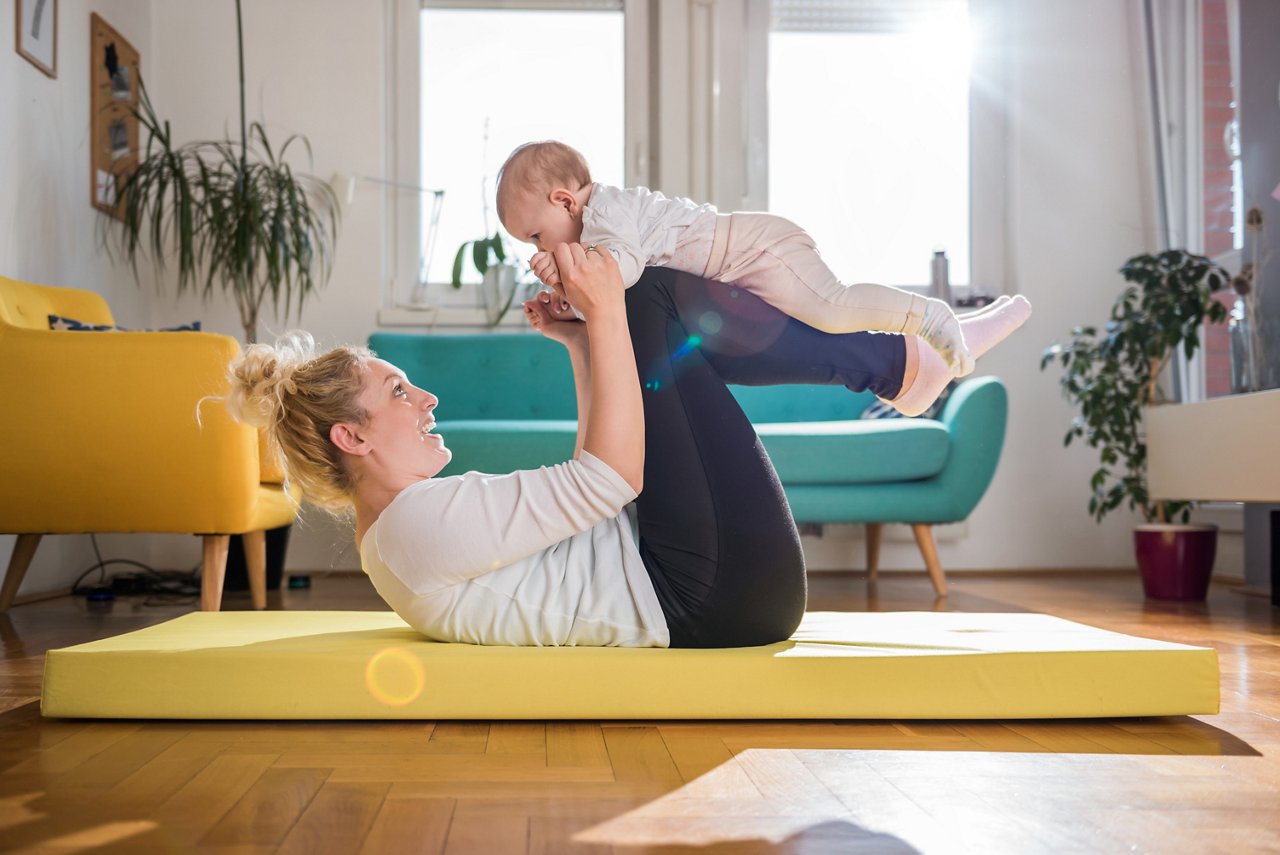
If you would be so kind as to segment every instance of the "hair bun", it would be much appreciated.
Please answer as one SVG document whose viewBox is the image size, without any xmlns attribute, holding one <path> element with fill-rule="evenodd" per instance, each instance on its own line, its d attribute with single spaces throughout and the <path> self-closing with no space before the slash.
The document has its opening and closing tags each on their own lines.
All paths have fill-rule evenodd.
<svg viewBox="0 0 1280 855">
<path fill-rule="evenodd" d="M 226 397 L 227 408 L 235 420 L 260 428 L 272 428 L 279 419 L 285 397 L 296 393 L 297 389 L 293 375 L 298 368 L 313 357 L 315 346 L 313 337 L 305 331 L 293 331 L 280 335 L 274 344 L 252 344 L 229 365 L 231 387 Z"/>
</svg>

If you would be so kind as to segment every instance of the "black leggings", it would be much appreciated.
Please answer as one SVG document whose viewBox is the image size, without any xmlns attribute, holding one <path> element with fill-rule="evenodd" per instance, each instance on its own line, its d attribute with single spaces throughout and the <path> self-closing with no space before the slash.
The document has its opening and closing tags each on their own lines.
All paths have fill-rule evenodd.
<svg viewBox="0 0 1280 855">
<path fill-rule="evenodd" d="M 738 288 L 669 269 L 652 268 L 626 293 L 626 306 L 644 403 L 645 437 L 644 489 L 637 500 L 640 552 L 667 620 L 673 647 L 737 647 L 769 644 L 789 638 L 798 625 L 806 605 L 806 576 L 799 536 L 778 477 L 750 422 L 725 384 L 766 385 L 793 383 L 840 385 L 890 398 L 898 395 L 905 366 L 905 346 L 902 336 L 870 333 L 826 334 L 799 322 Z"/>
</svg>

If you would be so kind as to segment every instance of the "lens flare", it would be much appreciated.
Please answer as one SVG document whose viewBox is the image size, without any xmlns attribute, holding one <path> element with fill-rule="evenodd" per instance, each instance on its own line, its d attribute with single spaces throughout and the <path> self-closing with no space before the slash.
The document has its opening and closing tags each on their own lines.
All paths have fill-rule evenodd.
<svg viewBox="0 0 1280 855">
<path fill-rule="evenodd" d="M 380 651 L 368 661 L 365 671 L 366 686 L 371 695 L 386 706 L 397 707 L 405 706 L 419 697 L 425 687 L 425 672 L 421 662 L 402 647 L 390 647 Z"/>
</svg>

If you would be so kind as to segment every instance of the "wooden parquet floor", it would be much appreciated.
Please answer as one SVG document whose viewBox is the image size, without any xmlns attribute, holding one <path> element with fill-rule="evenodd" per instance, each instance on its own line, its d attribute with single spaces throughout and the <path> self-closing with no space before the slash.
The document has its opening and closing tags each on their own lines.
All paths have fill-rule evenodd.
<svg viewBox="0 0 1280 855">
<path fill-rule="evenodd" d="M 1217 585 L 1206 604 L 1145 603 L 1134 576 L 1097 574 L 954 577 L 948 601 L 936 602 L 924 576 L 883 578 L 872 592 L 857 574 L 815 574 L 810 581 L 810 610 L 1040 611 L 1118 631 L 1217 648 L 1222 668 L 1222 714 L 1214 716 L 1070 721 L 824 721 L 380 722 L 376 723 L 72 721 L 42 720 L 37 705 L 43 651 L 149 625 L 190 610 L 192 606 L 151 607 L 121 599 L 109 613 L 91 613 L 70 597 L 20 606 L 0 617 L 0 850 L 17 852 L 388 853 L 1019 853 L 1280 853 L 1280 608 Z M 272 593 L 271 608 L 383 608 L 362 576 L 317 577 L 312 591 Z M 231 597 L 226 607 L 247 608 L 247 597 Z"/>
</svg>

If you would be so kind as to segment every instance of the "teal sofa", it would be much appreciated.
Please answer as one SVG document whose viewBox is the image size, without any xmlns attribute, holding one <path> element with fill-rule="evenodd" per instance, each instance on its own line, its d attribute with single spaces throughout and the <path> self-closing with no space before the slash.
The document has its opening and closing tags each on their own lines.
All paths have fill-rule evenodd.
<svg viewBox="0 0 1280 855">
<path fill-rule="evenodd" d="M 779 475 L 796 520 L 803 523 L 858 523 L 867 525 L 867 567 L 873 577 L 878 563 L 881 526 L 886 523 L 911 524 L 937 594 L 946 595 L 945 576 L 937 555 L 931 526 L 965 520 L 990 485 L 1000 456 L 1007 418 L 1007 394 L 999 378 L 983 377 L 965 380 L 953 391 L 938 419 L 858 419 L 875 396 L 826 386 L 731 387 L 756 429 Z M 530 332 L 463 335 L 376 333 L 368 340 L 372 351 L 404 370 L 412 382 L 438 396 L 438 427 L 455 456 L 443 476 L 470 470 L 503 472 L 558 463 L 572 456 L 576 433 L 576 403 L 569 360 L 563 347 Z"/>
</svg>

